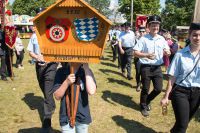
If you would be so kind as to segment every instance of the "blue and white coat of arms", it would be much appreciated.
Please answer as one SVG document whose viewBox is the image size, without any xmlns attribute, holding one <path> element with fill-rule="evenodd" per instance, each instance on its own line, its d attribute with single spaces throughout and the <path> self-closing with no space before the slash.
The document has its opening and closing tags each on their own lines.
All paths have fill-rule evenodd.
<svg viewBox="0 0 200 133">
<path fill-rule="evenodd" d="M 99 26 L 99 20 L 95 17 L 93 18 L 89 18 L 79 19 L 75 19 L 73 23 L 74 23 L 76 34 L 79 40 L 84 41 L 90 41 L 94 40 L 97 36 L 99 32 L 98 28 Z"/>
</svg>

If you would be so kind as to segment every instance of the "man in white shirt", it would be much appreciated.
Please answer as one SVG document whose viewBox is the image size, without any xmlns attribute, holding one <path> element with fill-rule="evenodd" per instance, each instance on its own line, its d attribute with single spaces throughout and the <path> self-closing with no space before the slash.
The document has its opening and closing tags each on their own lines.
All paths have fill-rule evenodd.
<svg viewBox="0 0 200 133">
<path fill-rule="evenodd" d="M 121 66 L 123 76 L 125 73 L 125 67 L 127 70 L 127 79 L 130 80 L 132 79 L 131 72 L 131 68 L 133 52 L 133 48 L 135 44 L 135 38 L 136 40 L 134 32 L 130 30 L 130 23 L 125 23 L 124 26 L 125 27 L 125 31 L 120 33 L 119 38 L 119 48 L 121 55 Z"/>
</svg>

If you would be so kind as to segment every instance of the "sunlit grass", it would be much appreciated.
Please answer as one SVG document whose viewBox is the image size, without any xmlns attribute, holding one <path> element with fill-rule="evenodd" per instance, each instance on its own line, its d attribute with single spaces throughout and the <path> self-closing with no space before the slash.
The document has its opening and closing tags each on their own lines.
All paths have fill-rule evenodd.
<svg viewBox="0 0 200 133">
<path fill-rule="evenodd" d="M 160 94 L 152 103 L 152 110 L 148 119 L 142 116 L 139 110 L 139 100 L 140 94 L 131 86 L 135 86 L 135 79 L 130 81 L 121 76 L 121 72 L 117 67 L 117 62 L 113 63 L 111 56 L 111 49 L 107 47 L 104 54 L 104 58 L 100 64 L 92 64 L 90 65 L 95 75 L 98 87 L 96 95 L 90 97 L 90 105 L 93 121 L 89 129 L 90 133 L 147 133 L 164 131 L 165 132 L 169 131 L 172 126 L 174 122 L 174 117 L 173 112 L 171 106 L 168 107 L 169 109 L 167 116 L 162 116 L 161 112 L 161 108 L 159 104 L 160 100 L 164 93 Z M 0 81 L 0 133 L 38 133 L 41 126 L 41 120 L 40 116 L 42 112 L 42 94 L 39 88 L 36 78 L 34 65 L 30 65 L 28 62 L 29 58 L 27 51 L 25 54 L 24 65 L 25 69 L 21 70 L 14 68 L 15 77 L 14 81 L 9 80 L 8 82 Z M 200 130 L 199 118 L 200 112 L 199 110 L 198 113 L 195 117 L 190 123 L 188 130 L 188 133 L 198 133 Z M 53 121 L 52 125 L 54 129 L 58 131 L 60 129 L 58 117 L 59 107 L 59 102 L 56 102 L 57 106 L 56 111 L 53 117 Z M 36 110 L 31 110 L 30 106 L 36 107 Z M 27 40 L 24 40 L 25 45 L 27 46 Z M 134 64 L 133 67 L 133 77 L 135 72 L 134 69 Z M 164 85 L 166 87 L 166 80 Z"/>
</svg>

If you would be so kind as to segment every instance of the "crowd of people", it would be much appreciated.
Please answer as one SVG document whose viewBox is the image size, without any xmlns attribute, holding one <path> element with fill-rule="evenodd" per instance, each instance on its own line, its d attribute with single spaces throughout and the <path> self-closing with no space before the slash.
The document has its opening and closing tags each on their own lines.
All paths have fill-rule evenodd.
<svg viewBox="0 0 200 133">
<path fill-rule="evenodd" d="M 165 95 L 161 102 L 161 104 L 165 110 L 168 103 L 171 98 L 176 121 L 173 127 L 169 132 L 176 133 L 185 133 L 189 122 L 194 114 L 197 110 L 199 106 L 200 102 L 200 83 L 199 85 L 200 78 L 198 75 L 200 66 L 198 62 L 200 57 L 200 23 L 192 23 L 189 30 L 189 40 L 184 48 L 179 45 L 177 40 L 172 37 L 168 31 L 163 33 L 159 32 L 160 30 L 161 19 L 158 15 L 149 16 L 145 26 L 140 26 L 136 32 L 131 31 L 128 23 L 121 25 L 121 31 L 118 25 L 110 30 L 109 34 L 109 38 L 113 52 L 113 62 L 117 57 L 118 53 L 118 67 L 122 66 L 121 67 L 121 71 L 123 76 L 125 76 L 125 68 L 127 68 L 127 79 L 132 80 L 131 71 L 132 57 L 134 57 L 134 61 L 136 73 L 135 76 L 137 86 L 136 91 L 141 91 L 140 98 L 140 104 L 141 114 L 146 117 L 149 116 L 149 112 L 151 109 L 151 101 L 160 94 L 163 89 L 163 73 L 168 75 L 168 81 L 167 90 Z M 152 80 L 153 85 L 153 89 L 150 93 L 150 84 Z M 111 43 L 114 37 L 115 43 Z M 162 66 L 166 69 L 163 71 Z"/>
<path fill-rule="evenodd" d="M 148 17 L 147 24 L 144 26 L 140 26 L 135 33 L 132 31 L 130 23 L 126 23 L 120 26 L 116 26 L 109 31 L 109 39 L 113 54 L 112 62 L 118 61 L 118 66 L 123 76 L 129 80 L 134 79 L 131 71 L 133 58 L 136 72 L 135 76 L 136 82 L 136 91 L 140 93 L 140 108 L 141 114 L 145 117 L 149 116 L 152 108 L 151 105 L 152 100 L 160 94 L 163 88 L 163 74 L 162 67 L 164 64 L 165 68 L 164 73 L 168 75 L 168 80 L 167 89 L 163 98 L 160 102 L 161 106 L 166 107 L 171 99 L 176 121 L 170 132 L 173 133 L 185 133 L 189 122 L 199 107 L 200 103 L 200 77 L 198 76 L 200 73 L 200 23 L 192 23 L 189 30 L 189 45 L 179 50 L 180 47 L 177 41 L 173 39 L 169 32 L 166 32 L 162 34 L 159 33 L 160 29 L 161 19 L 158 15 L 153 15 Z M 52 128 L 51 123 L 52 116 L 55 110 L 55 106 L 54 95 L 56 100 L 60 100 L 60 124 L 62 133 L 87 133 L 89 124 L 91 123 L 90 111 L 88 101 L 88 95 L 93 95 L 96 91 L 96 81 L 92 72 L 88 64 L 74 63 L 61 63 L 61 67 L 58 68 L 58 62 L 46 62 L 41 53 L 37 37 L 34 32 L 29 41 L 27 50 L 34 63 L 39 86 L 44 96 L 44 110 L 41 133 L 52 133 Z M 15 44 L 16 62 L 16 67 L 23 70 L 24 47 L 20 38 L 18 36 Z M 75 117 L 76 122 L 74 126 L 70 115 L 69 100 L 68 94 L 71 86 L 76 94 Z M 1 78 L 3 81 L 6 77 L 5 73 L 4 58 L 5 52 L 2 47 L 3 35 L 1 32 L 0 36 L 1 44 L 0 42 L 1 70 Z M 153 89 L 150 93 L 150 84 L 152 80 L 153 85 Z M 70 67 L 74 66 L 74 73 L 70 73 Z"/>
</svg>

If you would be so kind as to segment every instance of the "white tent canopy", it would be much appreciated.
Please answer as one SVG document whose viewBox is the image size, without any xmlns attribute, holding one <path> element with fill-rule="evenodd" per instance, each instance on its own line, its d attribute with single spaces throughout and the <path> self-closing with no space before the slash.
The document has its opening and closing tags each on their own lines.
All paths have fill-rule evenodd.
<svg viewBox="0 0 200 133">
<path fill-rule="evenodd" d="M 33 22 L 30 22 L 30 21 L 33 17 L 26 15 L 19 15 L 15 14 L 17 15 L 12 15 L 12 17 L 14 25 L 33 25 Z"/>
</svg>

